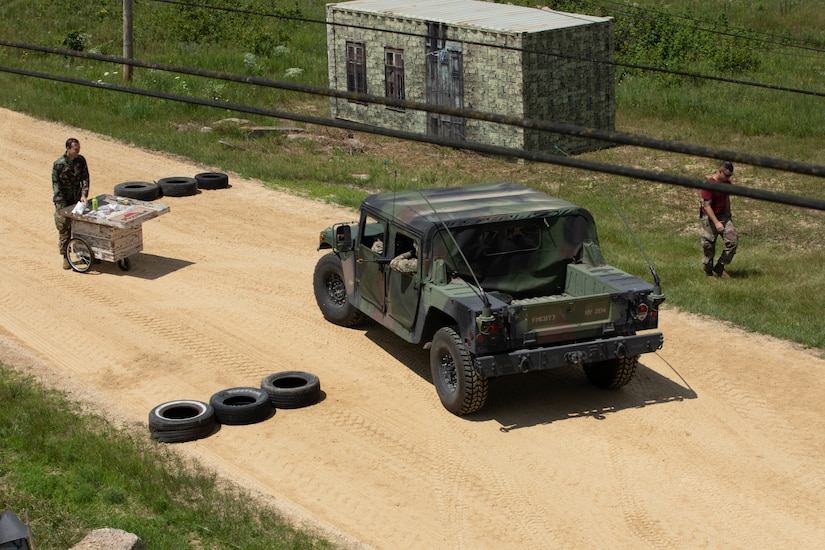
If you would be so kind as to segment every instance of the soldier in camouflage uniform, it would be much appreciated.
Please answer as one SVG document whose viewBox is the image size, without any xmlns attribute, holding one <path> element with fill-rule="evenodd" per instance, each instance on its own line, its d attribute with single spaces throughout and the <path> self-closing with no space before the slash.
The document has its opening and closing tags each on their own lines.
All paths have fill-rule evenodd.
<svg viewBox="0 0 825 550">
<path fill-rule="evenodd" d="M 59 252 L 63 257 L 63 269 L 71 269 L 65 257 L 65 250 L 71 235 L 71 220 L 58 213 L 60 209 L 78 202 L 87 200 L 90 183 L 88 168 L 85 158 L 79 154 L 80 148 L 79 140 L 70 137 L 66 142 L 66 153 L 54 162 L 52 173 L 53 201 L 55 206 L 54 221 L 59 234 Z"/>
<path fill-rule="evenodd" d="M 390 261 L 390 268 L 395 271 L 401 273 L 412 274 L 417 272 L 418 260 L 417 256 L 418 254 L 418 242 L 413 242 L 414 249 L 403 253 L 397 256 Z"/>
</svg>

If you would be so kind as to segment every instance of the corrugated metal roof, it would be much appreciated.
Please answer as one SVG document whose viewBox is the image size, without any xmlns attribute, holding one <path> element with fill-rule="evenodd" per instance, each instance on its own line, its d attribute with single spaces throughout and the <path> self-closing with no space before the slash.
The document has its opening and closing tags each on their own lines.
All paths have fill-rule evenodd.
<svg viewBox="0 0 825 550">
<path fill-rule="evenodd" d="M 472 0 L 353 0 L 353 1 L 328 4 L 329 7 L 352 11 L 393 16 L 444 23 L 455 26 L 475 27 L 509 33 L 527 33 L 558 29 L 607 21 L 611 18 L 599 17 Z"/>
</svg>

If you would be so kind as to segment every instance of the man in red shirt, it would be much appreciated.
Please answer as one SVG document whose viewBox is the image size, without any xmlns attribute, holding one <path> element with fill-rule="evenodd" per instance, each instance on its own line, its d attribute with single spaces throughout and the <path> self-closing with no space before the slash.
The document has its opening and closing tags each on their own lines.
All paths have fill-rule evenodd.
<svg viewBox="0 0 825 550">
<path fill-rule="evenodd" d="M 732 261 L 738 245 L 738 235 L 733 225 L 731 217 L 730 199 L 727 193 L 702 189 L 701 194 L 702 201 L 700 209 L 701 229 L 701 240 L 703 251 L 703 268 L 706 275 L 712 277 L 714 273 L 723 278 L 731 278 L 724 268 Z M 711 182 L 730 184 L 733 171 L 733 166 L 731 162 L 725 161 L 720 164 L 716 173 L 706 179 Z M 716 247 L 716 240 L 720 235 L 723 240 L 724 248 L 714 267 L 714 258 Z"/>
</svg>

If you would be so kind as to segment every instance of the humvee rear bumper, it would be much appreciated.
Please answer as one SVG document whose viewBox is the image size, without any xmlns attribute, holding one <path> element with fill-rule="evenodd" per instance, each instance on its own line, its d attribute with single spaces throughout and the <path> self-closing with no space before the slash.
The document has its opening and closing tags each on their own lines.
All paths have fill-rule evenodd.
<svg viewBox="0 0 825 550">
<path fill-rule="evenodd" d="M 516 373 L 520 373 L 595 362 L 652 352 L 661 348 L 663 344 L 663 336 L 661 331 L 642 335 L 624 336 L 556 346 L 517 350 L 509 353 L 476 357 L 479 373 L 486 378 Z"/>
</svg>

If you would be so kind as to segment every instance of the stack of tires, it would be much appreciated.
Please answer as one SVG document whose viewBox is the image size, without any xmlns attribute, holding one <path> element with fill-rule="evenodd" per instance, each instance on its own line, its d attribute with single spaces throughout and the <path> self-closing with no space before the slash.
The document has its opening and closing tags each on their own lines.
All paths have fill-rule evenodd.
<svg viewBox="0 0 825 550">
<path fill-rule="evenodd" d="M 257 423 L 272 417 L 277 409 L 293 409 L 313 405 L 322 399 L 319 379 L 316 375 L 301 371 L 284 371 L 268 375 L 261 382 L 260 388 L 250 387 L 235 387 L 219 391 L 212 395 L 208 403 L 196 400 L 177 400 L 164 403 L 153 408 L 149 413 L 148 426 L 151 437 L 161 442 L 172 443 L 190 441 L 205 438 L 219 430 L 221 425 L 243 425 Z"/>
<path fill-rule="evenodd" d="M 124 182 L 114 186 L 114 195 L 139 200 L 152 201 L 162 197 L 179 197 L 195 195 L 201 190 L 212 190 L 228 188 L 229 183 L 227 174 L 219 172 L 202 172 L 193 177 L 183 176 L 177 176 L 161 178 L 156 182 L 132 181 Z"/>
</svg>

